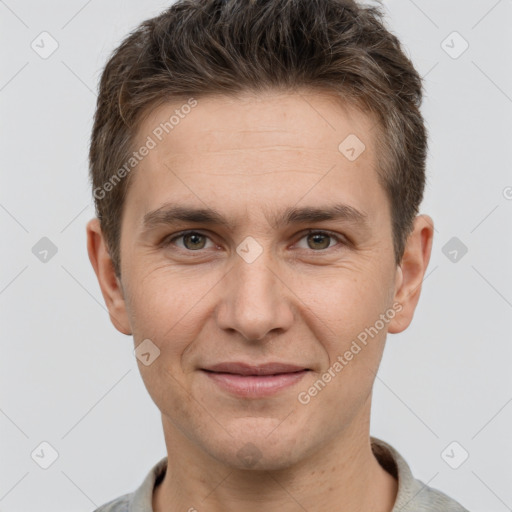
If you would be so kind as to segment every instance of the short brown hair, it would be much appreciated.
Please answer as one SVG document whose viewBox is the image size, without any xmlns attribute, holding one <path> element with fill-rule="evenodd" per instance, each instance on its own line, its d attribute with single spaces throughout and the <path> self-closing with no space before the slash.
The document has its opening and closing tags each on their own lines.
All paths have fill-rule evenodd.
<svg viewBox="0 0 512 512">
<path fill-rule="evenodd" d="M 422 80 L 403 50 L 399 41 L 384 25 L 384 13 L 379 6 L 360 5 L 354 0 L 179 0 L 160 15 L 142 22 L 113 52 L 102 73 L 89 153 L 90 171 L 96 210 L 116 273 L 120 277 L 120 232 L 124 201 L 130 180 L 126 170 L 121 175 L 116 173 L 130 157 L 140 121 L 153 109 L 167 101 L 209 95 L 235 95 L 240 92 L 269 90 L 292 91 L 299 89 L 324 90 L 336 93 L 345 101 L 378 118 L 377 145 L 379 179 L 390 200 L 396 264 L 400 264 L 406 242 L 423 196 L 427 147 L 427 133 L 420 110 L 422 98 Z"/>
</svg>

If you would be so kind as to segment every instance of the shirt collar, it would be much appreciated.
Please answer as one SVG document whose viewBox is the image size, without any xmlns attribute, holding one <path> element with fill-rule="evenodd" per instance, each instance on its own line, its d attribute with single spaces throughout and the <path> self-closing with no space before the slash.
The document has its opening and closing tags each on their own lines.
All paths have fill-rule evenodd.
<svg viewBox="0 0 512 512">
<path fill-rule="evenodd" d="M 425 486 L 413 477 L 412 473 L 406 461 L 392 446 L 381 440 L 372 436 L 370 437 L 372 450 L 380 465 L 389 473 L 398 480 L 398 488 L 397 497 L 392 512 L 404 512 L 405 508 Z M 155 486 L 164 478 L 167 467 L 168 458 L 164 457 L 152 468 L 138 489 L 134 492 L 130 501 L 129 512 L 153 512 L 152 504 L 153 492 Z"/>
</svg>

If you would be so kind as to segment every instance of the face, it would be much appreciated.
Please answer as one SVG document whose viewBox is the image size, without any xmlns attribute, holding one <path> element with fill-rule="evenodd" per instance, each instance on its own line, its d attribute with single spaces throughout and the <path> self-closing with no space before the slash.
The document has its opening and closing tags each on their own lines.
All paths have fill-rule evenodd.
<svg viewBox="0 0 512 512">
<path fill-rule="evenodd" d="M 304 92 L 199 98 L 193 108 L 182 108 L 186 102 L 167 104 L 154 110 L 139 129 L 136 147 L 144 145 L 150 136 L 156 143 L 133 172 L 124 207 L 121 234 L 121 280 L 116 282 L 109 270 L 106 250 L 100 258 L 102 237 L 91 220 L 89 249 L 114 323 L 119 330 L 134 337 L 135 347 L 144 342 L 146 361 L 138 363 L 147 390 L 162 413 L 166 436 L 180 432 L 192 448 L 232 467 L 244 467 L 249 459 L 266 469 L 283 468 L 304 459 L 366 425 L 369 416 L 371 392 L 387 333 L 403 330 L 411 320 L 423 273 L 428 263 L 430 229 L 424 225 L 411 237 L 402 268 L 395 266 L 389 201 L 377 177 L 378 156 L 374 150 L 377 133 L 374 120 L 330 95 Z M 181 115 L 168 134 L 157 129 L 179 110 Z"/>
</svg>

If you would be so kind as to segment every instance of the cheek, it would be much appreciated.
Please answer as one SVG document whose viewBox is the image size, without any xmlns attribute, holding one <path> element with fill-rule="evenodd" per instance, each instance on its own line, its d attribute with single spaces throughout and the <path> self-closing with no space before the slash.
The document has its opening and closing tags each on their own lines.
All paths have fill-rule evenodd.
<svg viewBox="0 0 512 512">
<path fill-rule="evenodd" d="M 193 326 L 198 324 L 198 315 L 201 311 L 209 292 L 214 286 L 216 281 L 215 276 L 205 274 L 200 276 L 194 275 L 186 269 L 174 269 L 160 266 L 149 270 L 132 274 L 130 282 L 130 290 L 129 313 L 134 323 L 134 335 L 158 339 L 162 342 L 169 338 L 182 339 L 184 332 L 194 332 Z"/>
<path fill-rule="evenodd" d="M 303 288 L 304 306 L 302 317 L 308 319 L 309 325 L 314 337 L 319 341 L 325 354 L 324 365 L 310 387 L 301 389 L 303 402 L 309 402 L 305 407 L 310 407 L 307 422 L 314 426 L 316 418 L 324 418 L 327 410 L 331 419 L 336 418 L 328 428 L 334 433 L 348 424 L 369 399 L 373 384 L 383 353 L 387 326 L 394 315 L 394 310 L 389 314 L 389 292 L 384 284 L 370 279 L 344 279 L 331 280 L 328 287 L 322 286 L 316 281 Z M 383 321 L 381 315 L 386 316 Z"/>
<path fill-rule="evenodd" d="M 389 307 L 390 293 L 392 286 L 383 279 L 382 269 L 366 269 L 358 273 L 352 270 L 340 269 L 318 278 L 306 277 L 302 279 L 297 295 L 301 298 L 302 316 L 310 322 L 319 339 L 328 340 L 326 348 L 330 354 L 334 351 L 338 354 L 348 348 L 352 340 L 356 338 L 366 328 L 372 326 Z"/>
<path fill-rule="evenodd" d="M 205 409 L 190 391 L 190 387 L 179 373 L 169 366 L 169 358 L 163 354 L 147 367 L 139 364 L 141 376 L 149 395 L 162 414 L 168 419 L 172 419 L 174 426 L 181 430 L 184 435 L 188 437 L 205 422 L 203 418 Z"/>
<path fill-rule="evenodd" d="M 132 274 L 130 290 L 129 312 L 132 321 L 134 342 L 136 347 L 148 338 L 156 348 L 157 357 L 148 366 L 138 359 L 138 365 L 141 376 L 150 396 L 160 410 L 171 417 L 177 416 L 182 418 L 193 417 L 199 412 L 195 410 L 196 405 L 187 391 L 188 387 L 186 369 L 182 367 L 184 353 L 198 337 L 201 327 L 200 315 L 204 315 L 204 307 L 207 302 L 201 300 L 212 286 L 206 281 L 186 279 L 187 272 L 172 271 L 168 268 L 158 267 L 139 274 Z"/>
</svg>

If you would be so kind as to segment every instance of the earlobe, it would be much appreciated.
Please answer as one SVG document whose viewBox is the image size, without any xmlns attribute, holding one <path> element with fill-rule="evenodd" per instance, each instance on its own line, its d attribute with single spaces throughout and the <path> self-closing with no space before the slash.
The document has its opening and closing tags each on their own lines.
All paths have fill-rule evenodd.
<svg viewBox="0 0 512 512">
<path fill-rule="evenodd" d="M 94 270 L 112 322 L 116 329 L 122 333 L 128 335 L 132 334 L 123 291 L 120 281 L 115 274 L 114 268 L 101 228 L 99 219 L 93 218 L 88 222 L 86 227 L 87 237 L 87 246 L 89 258 Z"/>
<path fill-rule="evenodd" d="M 414 222 L 414 229 L 408 238 L 400 266 L 397 269 L 396 283 L 394 301 L 400 304 L 402 308 L 400 312 L 390 323 L 388 327 L 388 332 L 393 333 L 398 333 L 403 331 L 410 325 L 420 296 L 422 283 L 430 260 L 433 238 L 433 221 L 428 215 L 418 215 Z"/>
</svg>

